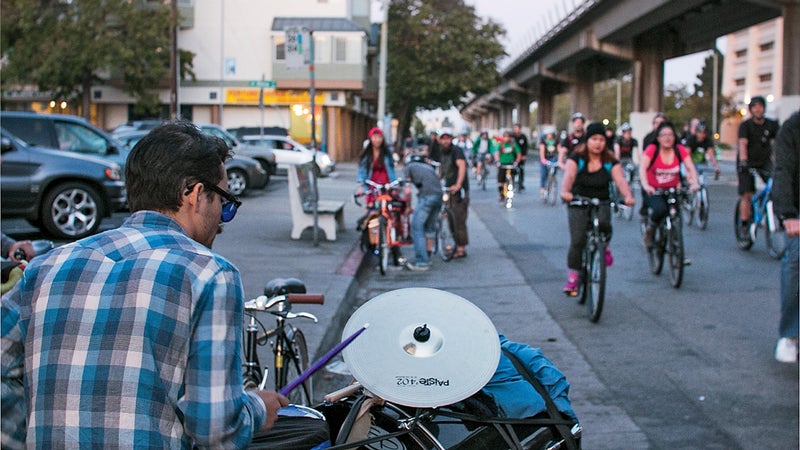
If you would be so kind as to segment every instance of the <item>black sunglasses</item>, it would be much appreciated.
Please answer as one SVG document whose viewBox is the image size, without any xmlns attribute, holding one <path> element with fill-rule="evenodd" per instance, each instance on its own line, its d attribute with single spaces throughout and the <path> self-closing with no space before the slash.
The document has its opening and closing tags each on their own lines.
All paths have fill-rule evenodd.
<svg viewBox="0 0 800 450">
<path fill-rule="evenodd" d="M 224 223 L 230 222 L 235 216 L 238 209 L 242 204 L 237 197 L 222 189 L 214 183 L 206 182 L 199 182 L 204 186 L 222 197 L 221 221 Z M 187 187 L 187 194 L 192 190 L 194 185 Z"/>
</svg>

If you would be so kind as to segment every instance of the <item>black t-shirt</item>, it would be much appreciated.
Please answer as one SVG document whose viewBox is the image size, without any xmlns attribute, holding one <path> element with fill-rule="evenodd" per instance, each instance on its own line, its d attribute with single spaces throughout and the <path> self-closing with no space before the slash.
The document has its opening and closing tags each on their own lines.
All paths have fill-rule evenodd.
<svg viewBox="0 0 800 450">
<path fill-rule="evenodd" d="M 528 140 L 524 133 L 520 133 L 519 135 L 513 135 L 515 141 L 519 148 L 521 153 L 523 156 L 527 155 L 528 151 Z"/>
<path fill-rule="evenodd" d="M 772 142 L 778 132 L 779 126 L 777 121 L 766 118 L 762 124 L 758 124 L 751 118 L 741 123 L 738 132 L 738 138 L 747 138 L 748 142 L 747 155 L 749 165 L 755 167 L 761 166 L 770 162 L 772 154 Z M 739 155 L 737 151 L 737 162 L 739 159 Z"/>
<path fill-rule="evenodd" d="M 638 141 L 634 138 L 626 139 L 622 136 L 618 137 L 616 142 L 620 148 L 620 159 L 632 159 L 633 148 L 638 147 Z"/>
<path fill-rule="evenodd" d="M 685 146 L 690 150 L 690 154 L 694 163 L 699 164 L 706 163 L 706 154 L 708 150 L 714 148 L 714 143 L 710 136 L 706 136 L 704 140 L 700 141 L 695 135 L 690 135 L 687 139 Z"/>
<path fill-rule="evenodd" d="M 569 159 L 574 161 L 578 167 L 573 186 L 571 192 L 576 195 L 607 200 L 610 198 L 609 184 L 612 180 L 611 172 L 613 165 L 620 163 L 615 159 L 603 164 L 599 170 L 592 172 L 588 172 L 588 160 L 573 152 L 569 155 Z"/>
<path fill-rule="evenodd" d="M 449 151 L 444 150 L 444 147 L 440 146 L 441 156 L 441 176 L 444 181 L 445 179 L 445 186 L 451 186 L 457 182 L 458 176 L 458 167 L 456 163 L 458 159 L 464 160 L 466 165 L 466 160 L 464 154 L 461 149 L 451 144 Z M 462 187 L 465 192 L 469 192 L 469 177 L 467 173 L 465 174 Z"/>
<path fill-rule="evenodd" d="M 586 134 L 584 132 L 580 137 L 576 136 L 571 132 L 567 137 L 562 140 L 561 145 L 562 146 L 567 148 L 567 154 L 571 154 L 580 143 L 585 142 L 585 138 Z"/>
</svg>

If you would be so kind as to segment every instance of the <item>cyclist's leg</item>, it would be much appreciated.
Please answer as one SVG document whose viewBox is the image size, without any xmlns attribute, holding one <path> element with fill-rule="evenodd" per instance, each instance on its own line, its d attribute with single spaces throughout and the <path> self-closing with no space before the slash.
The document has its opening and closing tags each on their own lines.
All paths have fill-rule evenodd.
<svg viewBox="0 0 800 450">
<path fill-rule="evenodd" d="M 590 217 L 588 208 L 576 207 L 567 207 L 568 215 L 568 221 L 570 236 L 570 242 L 567 257 L 567 262 L 568 272 L 567 281 L 563 289 L 566 294 L 571 295 L 577 290 L 579 273 L 582 268 L 582 255 L 583 249 L 586 244 L 586 232 Z"/>
<path fill-rule="evenodd" d="M 499 201 L 502 202 L 504 201 L 504 193 L 505 177 L 506 177 L 504 169 L 498 167 L 497 176 L 498 189 L 499 197 Z"/>
<path fill-rule="evenodd" d="M 517 182 L 519 189 L 519 191 L 523 191 L 525 189 L 524 185 L 525 171 L 525 164 L 526 160 L 522 158 L 518 164 L 517 175 Z"/>
<path fill-rule="evenodd" d="M 609 245 L 613 232 L 611 216 L 611 209 L 610 205 L 603 204 L 598 207 L 598 219 L 600 232 L 605 235 L 605 240 L 606 244 L 604 250 L 604 254 L 606 266 L 609 267 L 613 264 L 613 257 Z"/>
<path fill-rule="evenodd" d="M 540 195 L 544 198 L 546 188 L 546 184 L 548 173 L 548 165 L 540 162 Z"/>
<path fill-rule="evenodd" d="M 426 243 L 426 228 L 430 218 L 435 216 L 435 212 L 438 212 L 441 204 L 441 196 L 437 195 L 426 195 L 418 198 L 417 204 L 412 217 L 411 225 L 412 241 L 415 254 L 415 260 L 414 264 L 417 266 L 426 266 L 430 264 L 430 260 Z"/>
<path fill-rule="evenodd" d="M 668 214 L 668 206 L 665 198 L 660 195 L 654 195 L 652 196 L 647 196 L 647 205 L 649 208 L 650 212 L 643 240 L 645 246 L 649 248 L 653 243 L 653 237 L 655 232 L 655 228 L 665 219 Z"/>
<path fill-rule="evenodd" d="M 747 168 L 739 168 L 737 173 L 738 177 L 738 192 L 740 196 L 740 204 L 739 206 L 740 218 L 744 224 L 749 223 L 752 217 L 752 208 L 751 206 L 752 196 L 755 191 L 755 180 Z"/>
</svg>

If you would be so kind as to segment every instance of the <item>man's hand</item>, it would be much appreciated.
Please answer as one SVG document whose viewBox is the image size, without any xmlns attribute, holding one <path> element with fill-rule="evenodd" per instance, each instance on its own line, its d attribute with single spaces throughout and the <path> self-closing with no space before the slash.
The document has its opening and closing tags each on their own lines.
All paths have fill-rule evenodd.
<svg viewBox="0 0 800 450">
<path fill-rule="evenodd" d="M 277 412 L 280 408 L 289 404 L 288 398 L 274 391 L 265 391 L 267 390 L 257 392 L 265 404 L 267 412 L 267 416 L 264 424 L 260 431 L 266 431 L 272 428 L 278 417 Z"/>
<path fill-rule="evenodd" d="M 783 225 L 786 232 L 786 237 L 795 237 L 800 235 L 800 219 L 796 218 L 792 218 L 783 220 Z"/>
<path fill-rule="evenodd" d="M 25 255 L 24 259 L 28 261 L 34 257 L 36 253 L 32 244 L 30 240 L 23 240 L 21 241 L 17 241 L 10 245 L 9 250 L 8 257 L 13 263 L 19 264 L 21 261 L 14 256 L 14 253 L 18 250 L 22 250 Z"/>
</svg>

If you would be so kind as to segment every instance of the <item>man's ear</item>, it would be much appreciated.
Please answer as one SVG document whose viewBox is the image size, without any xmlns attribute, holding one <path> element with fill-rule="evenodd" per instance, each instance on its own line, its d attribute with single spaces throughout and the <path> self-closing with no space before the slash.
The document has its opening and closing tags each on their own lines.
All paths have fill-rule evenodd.
<svg viewBox="0 0 800 450">
<path fill-rule="evenodd" d="M 183 201 L 185 206 L 191 209 L 197 209 L 199 202 L 200 195 L 204 195 L 203 191 L 204 187 L 202 183 L 196 183 L 192 188 L 184 192 L 184 197 Z"/>
</svg>

